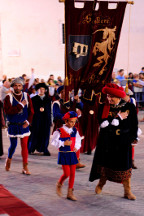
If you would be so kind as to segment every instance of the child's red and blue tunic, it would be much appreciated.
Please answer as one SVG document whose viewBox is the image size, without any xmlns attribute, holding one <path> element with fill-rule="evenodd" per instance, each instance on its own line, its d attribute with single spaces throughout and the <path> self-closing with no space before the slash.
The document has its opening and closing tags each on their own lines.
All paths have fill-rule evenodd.
<svg viewBox="0 0 144 216">
<path fill-rule="evenodd" d="M 81 138 L 76 128 L 75 127 L 71 128 L 69 128 L 65 125 L 62 125 L 64 126 L 56 130 L 53 135 L 51 144 L 58 148 L 59 148 L 58 159 L 58 164 L 65 165 L 73 165 L 78 163 L 77 157 L 75 151 L 74 153 L 74 148 L 76 148 L 78 150 L 81 146 Z M 64 143 L 67 140 L 71 140 L 72 142 L 73 143 L 69 146 L 65 146 Z"/>
<path fill-rule="evenodd" d="M 65 165 L 70 165 L 77 164 L 78 162 L 76 155 L 76 153 L 74 151 L 76 135 L 77 130 L 74 126 L 72 133 L 70 134 L 65 131 L 64 128 L 61 128 L 57 130 L 60 132 L 60 136 L 59 140 L 63 141 L 70 140 L 72 141 L 72 144 L 69 146 L 63 146 L 65 147 L 61 146 L 59 149 L 58 160 L 58 164 Z"/>
</svg>

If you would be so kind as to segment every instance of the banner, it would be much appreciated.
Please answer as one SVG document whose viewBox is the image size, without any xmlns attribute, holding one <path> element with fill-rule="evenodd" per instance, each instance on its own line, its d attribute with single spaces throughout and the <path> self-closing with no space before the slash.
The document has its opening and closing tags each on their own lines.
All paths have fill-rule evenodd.
<svg viewBox="0 0 144 216">
<path fill-rule="evenodd" d="M 68 85 L 66 87 L 66 99 L 68 101 L 69 93 L 74 89 L 76 95 L 79 88 L 83 89 L 87 98 L 90 99 L 93 93 L 98 94 L 106 83 L 110 82 L 116 55 L 120 34 L 121 29 L 125 10 L 127 2 L 116 2 L 116 9 L 108 9 L 108 4 L 112 4 L 110 2 L 96 1 L 84 1 L 84 8 L 75 8 L 74 0 L 65 0 L 65 12 L 66 54 L 66 59 L 65 76 L 68 81 Z M 96 4 L 98 4 L 98 10 L 95 9 Z"/>
</svg>

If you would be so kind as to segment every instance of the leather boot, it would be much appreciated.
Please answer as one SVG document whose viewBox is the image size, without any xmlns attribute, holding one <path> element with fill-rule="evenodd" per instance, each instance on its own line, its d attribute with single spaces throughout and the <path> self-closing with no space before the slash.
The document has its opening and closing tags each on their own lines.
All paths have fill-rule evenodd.
<svg viewBox="0 0 144 216">
<path fill-rule="evenodd" d="M 63 185 L 61 183 L 57 182 L 56 187 L 56 191 L 57 195 L 61 197 L 62 195 L 62 190 L 61 190 Z"/>
<path fill-rule="evenodd" d="M 128 180 L 124 180 L 123 182 L 124 190 L 124 197 L 130 200 L 135 200 L 136 198 L 136 197 L 133 193 L 132 195 L 131 188 L 131 179 L 129 178 Z"/>
<path fill-rule="evenodd" d="M 8 158 L 6 160 L 5 166 L 5 170 L 8 171 L 10 170 L 11 162 L 12 159 Z"/>
<path fill-rule="evenodd" d="M 78 159 L 78 163 L 76 165 L 76 169 L 84 168 L 85 166 L 85 165 L 80 163 L 80 159 Z"/>
<path fill-rule="evenodd" d="M 106 179 L 107 181 L 106 177 L 102 176 L 101 176 L 99 181 L 95 189 L 96 194 L 100 194 L 104 185 L 106 184 Z"/>
<path fill-rule="evenodd" d="M 22 173 L 27 175 L 31 175 L 31 174 L 28 169 L 28 163 L 23 163 L 23 166 Z"/>
<path fill-rule="evenodd" d="M 73 189 L 72 188 L 68 188 L 67 199 L 69 199 L 73 201 L 77 201 L 77 199 L 74 195 L 73 193 Z"/>
<path fill-rule="evenodd" d="M 134 160 L 132 160 L 132 167 L 133 169 L 137 169 L 137 167 L 134 162 Z"/>
</svg>

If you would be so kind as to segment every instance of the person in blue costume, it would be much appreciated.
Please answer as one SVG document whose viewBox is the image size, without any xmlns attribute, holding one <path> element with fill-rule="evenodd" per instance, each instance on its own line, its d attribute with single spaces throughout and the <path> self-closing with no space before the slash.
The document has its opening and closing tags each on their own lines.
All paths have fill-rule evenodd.
<svg viewBox="0 0 144 216">
<path fill-rule="evenodd" d="M 28 150 L 29 148 L 29 153 L 34 153 L 36 149 L 38 152 L 42 152 L 44 156 L 50 156 L 50 153 L 48 149 L 49 141 L 50 137 L 51 117 L 51 100 L 48 95 L 47 90 L 48 92 L 48 88 L 46 84 L 44 83 L 40 83 L 35 86 L 37 92 L 38 90 L 38 95 L 34 96 L 32 99 L 32 101 L 34 109 L 34 113 L 31 130 L 31 135 L 29 139 Z"/>
<path fill-rule="evenodd" d="M 73 97 L 75 98 L 69 98 L 71 99 L 67 102 L 66 103 L 64 102 L 65 98 L 65 89 L 63 84 L 62 86 L 60 86 L 57 90 L 57 101 L 56 99 L 53 103 L 53 120 L 55 125 L 54 128 L 54 132 L 57 128 L 61 127 L 64 122 L 63 122 L 62 118 L 66 112 L 71 111 L 82 110 L 83 108 L 83 104 L 78 97 L 78 96 Z"/>
<path fill-rule="evenodd" d="M 68 188 L 67 199 L 69 199 L 73 201 L 75 201 L 78 199 L 74 196 L 73 192 L 73 188 L 75 176 L 75 173 L 76 165 L 78 162 L 77 158 L 76 153 L 81 146 L 81 138 L 78 131 L 77 130 L 74 126 L 77 120 L 77 113 L 73 111 L 68 111 L 63 117 L 63 121 L 65 121 L 65 124 L 60 128 L 55 131 L 53 135 L 51 144 L 58 148 L 59 149 L 58 158 L 58 164 L 62 164 L 63 173 L 58 182 L 56 187 L 56 191 L 59 196 L 62 196 L 62 192 L 61 189 L 64 181 L 69 177 L 69 184 Z"/>
<path fill-rule="evenodd" d="M 17 139 L 20 138 L 21 145 L 22 151 L 21 151 L 23 162 L 23 166 L 22 173 L 27 175 L 31 174 L 28 169 L 28 146 L 27 148 L 28 142 L 28 138 L 30 134 L 29 125 L 31 124 L 34 112 L 32 104 L 32 102 L 29 96 L 26 92 L 22 92 L 23 86 L 23 80 L 19 77 L 12 81 L 11 85 L 13 88 L 13 92 L 8 94 L 5 99 L 4 102 L 4 111 L 6 114 L 8 122 L 8 134 L 10 141 L 10 146 L 8 150 L 8 157 L 6 160 L 5 168 L 7 172 L 8 171 L 10 170 L 11 162 L 13 156 L 16 148 L 17 146 Z"/>
</svg>

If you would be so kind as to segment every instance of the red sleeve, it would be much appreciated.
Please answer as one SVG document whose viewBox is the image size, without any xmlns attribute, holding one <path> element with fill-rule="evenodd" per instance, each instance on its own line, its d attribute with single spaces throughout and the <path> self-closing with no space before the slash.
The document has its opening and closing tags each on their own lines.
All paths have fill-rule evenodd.
<svg viewBox="0 0 144 216">
<path fill-rule="evenodd" d="M 4 101 L 4 112 L 9 115 L 11 115 L 19 113 L 23 108 L 24 107 L 20 104 L 15 105 L 17 106 L 12 106 L 11 102 L 10 101 L 10 97 L 11 96 L 7 95 Z"/>
<path fill-rule="evenodd" d="M 32 123 L 33 116 L 34 114 L 34 110 L 33 106 L 32 101 L 29 95 L 27 93 L 29 105 L 28 106 L 28 119 L 27 119 L 30 124 Z"/>
<path fill-rule="evenodd" d="M 0 115 L 1 113 L 0 120 L 0 128 L 3 126 L 5 126 L 4 116 L 3 115 L 2 102 L 0 100 Z"/>
</svg>

